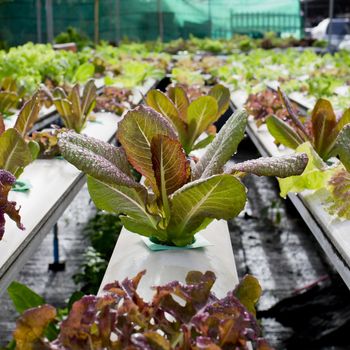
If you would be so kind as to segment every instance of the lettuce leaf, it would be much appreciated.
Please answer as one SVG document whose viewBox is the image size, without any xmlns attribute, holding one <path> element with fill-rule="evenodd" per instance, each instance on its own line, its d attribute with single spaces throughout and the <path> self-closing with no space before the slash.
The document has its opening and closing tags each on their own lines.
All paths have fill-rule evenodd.
<svg viewBox="0 0 350 350">
<path fill-rule="evenodd" d="M 235 164 L 224 172 L 229 173 L 240 172 L 254 174 L 258 176 L 275 176 L 279 178 L 285 178 L 293 175 L 297 176 L 302 174 L 306 167 L 308 162 L 308 157 L 305 152 L 300 154 L 275 157 L 264 157 Z"/>
<path fill-rule="evenodd" d="M 350 173 L 342 168 L 335 172 L 328 182 L 328 189 L 331 195 L 328 199 L 327 208 L 328 212 L 332 215 L 335 215 L 346 220 L 350 220 L 350 208 L 349 204 L 350 198 Z"/>
<path fill-rule="evenodd" d="M 338 155 L 341 161 L 347 170 L 348 171 L 350 172 L 350 124 L 346 124 L 340 132 L 336 140 L 334 148 L 332 152 L 334 155 Z"/>
<path fill-rule="evenodd" d="M 313 148 L 310 142 L 305 142 L 296 149 L 296 153 L 305 153 L 308 157 L 309 161 L 305 169 L 301 175 L 286 177 L 288 178 L 277 178 L 280 186 L 280 193 L 281 197 L 285 198 L 289 192 L 301 192 L 305 190 L 316 190 L 321 189 L 326 187 L 327 183 L 331 177 L 334 172 L 334 169 L 328 168 Z"/>
<path fill-rule="evenodd" d="M 157 135 L 164 135 L 177 140 L 176 132 L 169 121 L 159 113 L 148 107 L 140 106 L 126 114 L 123 120 L 119 123 L 118 128 L 117 136 L 125 151 L 128 159 L 135 169 L 143 175 L 147 179 L 156 195 L 160 194 L 153 168 L 151 146 L 152 139 Z"/>
<path fill-rule="evenodd" d="M 243 138 L 247 122 L 248 113 L 244 110 L 235 112 L 226 122 L 210 145 L 208 146 L 206 151 L 194 168 L 193 171 L 193 178 L 196 179 L 208 177 L 222 172 L 223 168 L 225 164 L 237 150 L 238 145 Z"/>
<path fill-rule="evenodd" d="M 17 177 L 24 167 L 33 161 L 33 156 L 30 149 L 28 145 L 19 132 L 15 128 L 10 128 L 1 134 L 0 139 L 0 168 L 8 171 L 13 174 Z"/>
<path fill-rule="evenodd" d="M 21 222 L 21 218 L 19 212 L 20 209 L 16 209 L 16 202 L 10 201 L 8 199 L 8 194 L 16 180 L 16 178 L 9 172 L 0 168 L 0 240 L 2 239 L 5 232 L 5 213 L 11 219 L 16 222 L 18 228 L 24 231 L 24 227 Z"/>
<path fill-rule="evenodd" d="M 246 191 L 245 187 L 239 180 L 232 176 L 223 174 L 225 175 L 217 175 L 204 179 L 191 182 L 175 192 L 170 198 L 171 210 L 171 217 L 169 225 L 169 235 L 175 244 L 180 245 L 184 245 L 192 243 L 194 233 L 196 233 L 205 219 L 207 218 L 228 220 L 238 215 L 244 208 L 246 201 Z"/>
<path fill-rule="evenodd" d="M 101 296 L 85 296 L 74 303 L 67 317 L 60 325 L 60 332 L 57 338 L 50 342 L 44 337 L 44 328 L 55 318 L 56 310 L 48 305 L 28 310 L 18 319 L 14 334 L 19 350 L 38 348 L 50 350 L 59 349 L 149 349 L 169 350 L 178 349 L 210 349 L 214 350 L 235 349 L 245 350 L 249 348 L 271 350 L 266 341 L 260 337 L 261 332 L 253 313 L 255 304 L 261 293 L 261 289 L 257 280 L 251 276 L 246 276 L 234 291 L 230 291 L 224 298 L 218 299 L 211 290 L 216 280 L 215 273 L 209 272 L 190 271 L 187 275 L 185 284 L 175 280 L 167 284 L 153 287 L 154 295 L 150 302 L 143 300 L 136 290 L 145 271 L 141 271 L 133 279 L 126 278 L 122 281 L 116 281 L 106 285 Z"/>
</svg>

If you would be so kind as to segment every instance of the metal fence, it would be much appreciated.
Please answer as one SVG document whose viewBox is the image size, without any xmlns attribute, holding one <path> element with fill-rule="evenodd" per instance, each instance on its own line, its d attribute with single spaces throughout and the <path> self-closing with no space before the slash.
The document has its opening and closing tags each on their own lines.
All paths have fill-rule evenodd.
<svg viewBox="0 0 350 350">
<path fill-rule="evenodd" d="M 289 34 L 299 36 L 301 33 L 301 19 L 300 15 L 294 15 L 283 13 L 264 13 L 260 12 L 256 13 L 231 13 L 230 18 L 230 29 L 231 33 L 246 34 L 253 36 L 262 34 L 268 32 L 274 32 L 278 34 Z"/>
<path fill-rule="evenodd" d="M 191 34 L 198 37 L 229 38 L 234 34 L 239 33 L 254 35 L 272 31 L 281 34 L 288 33 L 297 36 L 301 34 L 302 21 L 299 13 L 298 0 L 265 0 L 0 0 L 0 44 L 6 41 L 9 46 L 20 44 L 30 41 L 37 42 L 52 42 L 53 38 L 68 27 L 74 27 L 95 41 L 99 39 L 116 42 L 125 37 L 140 41 L 161 39 L 167 41 L 181 37 L 188 38 Z M 279 7 L 279 12 L 270 10 Z M 249 12 L 249 9 L 256 9 L 255 12 Z M 294 9 L 289 5 L 294 3 Z M 243 6 L 251 2 L 250 6 Z"/>
</svg>

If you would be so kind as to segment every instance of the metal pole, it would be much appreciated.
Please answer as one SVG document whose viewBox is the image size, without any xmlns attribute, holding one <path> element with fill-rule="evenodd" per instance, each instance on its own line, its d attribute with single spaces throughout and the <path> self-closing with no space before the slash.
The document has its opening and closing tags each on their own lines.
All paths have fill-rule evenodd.
<svg viewBox="0 0 350 350">
<path fill-rule="evenodd" d="M 116 44 L 118 44 L 118 46 L 121 39 L 121 28 L 120 19 L 121 21 L 120 12 L 120 0 L 116 0 Z"/>
<path fill-rule="evenodd" d="M 36 0 L 36 11 L 37 29 L 37 42 L 40 43 L 42 42 L 42 22 L 41 13 L 42 11 L 41 0 Z"/>
<path fill-rule="evenodd" d="M 334 0 L 329 0 L 329 20 L 330 18 L 329 24 L 329 28 L 328 45 L 328 50 L 332 49 L 331 48 L 331 41 L 333 30 L 333 24 L 334 6 Z"/>
<path fill-rule="evenodd" d="M 159 37 L 161 42 L 163 42 L 164 38 L 164 28 L 163 19 L 162 4 L 161 0 L 157 0 L 157 7 L 158 15 L 159 33 Z"/>
<path fill-rule="evenodd" d="M 212 31 L 212 17 L 211 4 L 211 0 L 208 0 L 208 13 L 209 29 L 209 37 L 211 37 Z"/>
<path fill-rule="evenodd" d="M 53 21 L 52 1 L 53 0 L 45 0 L 46 18 L 47 39 L 48 42 L 52 43 L 54 38 Z"/>
<path fill-rule="evenodd" d="M 94 39 L 95 45 L 98 45 L 99 39 L 99 0 L 95 0 L 94 3 Z"/>
<path fill-rule="evenodd" d="M 60 261 L 59 240 L 59 235 L 57 222 L 53 227 L 53 263 L 49 263 L 49 270 L 57 272 L 57 271 L 61 271 L 65 270 L 65 263 L 64 261 Z"/>
<path fill-rule="evenodd" d="M 306 26 L 307 23 L 308 25 L 308 0 L 305 0 L 304 5 L 305 3 L 304 8 L 304 30 Z"/>
</svg>

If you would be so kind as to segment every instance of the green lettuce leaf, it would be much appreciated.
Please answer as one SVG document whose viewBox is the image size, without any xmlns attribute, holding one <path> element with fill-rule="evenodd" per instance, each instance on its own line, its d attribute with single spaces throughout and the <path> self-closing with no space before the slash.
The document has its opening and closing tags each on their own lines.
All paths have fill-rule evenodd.
<svg viewBox="0 0 350 350">
<path fill-rule="evenodd" d="M 0 91 L 0 113 L 3 114 L 9 113 L 11 109 L 14 109 L 18 105 L 19 99 L 18 95 L 14 92 L 10 91 Z"/>
<path fill-rule="evenodd" d="M 222 85 L 220 84 L 216 84 L 215 86 L 211 88 L 208 94 L 210 96 L 214 97 L 216 100 L 218 104 L 218 117 L 225 113 L 229 106 L 230 98 L 230 91 Z"/>
<path fill-rule="evenodd" d="M 344 126 L 342 130 L 340 132 L 336 140 L 334 148 L 331 154 L 338 155 L 341 161 L 349 172 L 350 170 L 350 124 Z"/>
<path fill-rule="evenodd" d="M 96 104 L 96 97 L 97 91 L 93 78 L 86 83 L 84 88 L 82 97 L 80 97 L 80 88 L 79 83 L 75 85 L 67 96 L 63 89 L 58 87 L 53 92 L 53 102 L 63 120 L 64 123 L 67 128 L 72 129 L 79 133 L 80 133 L 85 126 L 88 118 L 90 114 L 94 108 Z"/>
<path fill-rule="evenodd" d="M 25 103 L 18 116 L 15 123 L 14 128 L 19 132 L 22 137 L 25 137 L 28 132 L 32 127 L 35 122 L 37 121 L 39 114 L 40 108 L 39 103 L 38 94 L 35 94 L 30 100 Z"/>
<path fill-rule="evenodd" d="M 207 146 L 215 139 L 215 135 L 209 134 L 211 135 L 209 135 L 203 139 L 199 141 L 193 146 L 192 151 L 199 149 L 205 148 Z"/>
<path fill-rule="evenodd" d="M 20 350 L 37 349 L 44 349 L 46 342 L 43 337 L 45 330 L 50 323 L 55 319 L 56 315 L 56 310 L 53 306 L 45 304 L 36 308 L 33 308 L 26 311 L 23 314 L 17 321 L 15 330 L 13 334 L 14 338 L 16 342 L 16 349 Z"/>
<path fill-rule="evenodd" d="M 256 317 L 256 313 L 255 306 L 260 298 L 262 293 L 262 289 L 260 285 L 258 280 L 254 277 L 250 275 L 246 275 L 235 289 L 234 293 L 240 301 L 247 309 L 251 313 Z"/>
<path fill-rule="evenodd" d="M 186 134 L 187 128 L 185 122 L 180 117 L 179 112 L 176 107 L 172 100 L 165 95 L 165 94 L 158 90 L 151 90 L 146 97 L 146 101 L 147 105 L 151 107 L 158 112 L 168 119 L 175 127 L 179 135 L 179 137 L 182 143 L 186 141 Z"/>
<path fill-rule="evenodd" d="M 328 168 L 313 148 L 309 142 L 305 142 L 296 149 L 296 153 L 306 153 L 309 160 L 307 165 L 304 171 L 301 175 L 288 177 L 289 178 L 278 178 L 279 185 L 281 190 L 280 194 L 284 199 L 289 192 L 301 192 L 305 190 L 316 190 L 321 189 L 326 187 L 327 183 L 334 172 L 334 169 Z"/>
<path fill-rule="evenodd" d="M 90 176 L 88 176 L 87 182 L 90 195 L 95 204 L 99 209 L 118 214 L 121 214 L 121 220 L 124 226 L 130 231 L 149 237 L 151 236 L 156 237 L 160 240 L 166 240 L 165 232 L 158 227 L 159 217 L 150 214 L 147 207 L 147 198 L 145 192 L 135 188 L 131 188 L 114 184 L 108 184 L 98 180 Z"/>
<path fill-rule="evenodd" d="M 10 172 L 16 176 L 19 171 L 32 162 L 33 158 L 30 150 L 27 144 L 20 134 L 16 129 L 10 128 L 0 135 L 0 169 L 6 170 Z"/>
<path fill-rule="evenodd" d="M 45 299 L 26 286 L 18 282 L 13 281 L 7 289 L 7 291 L 14 305 L 17 312 L 22 313 L 26 310 L 35 307 L 45 304 Z"/>
<path fill-rule="evenodd" d="M 195 100 L 189 105 L 187 113 L 189 138 L 186 143 L 185 150 L 187 146 L 191 150 L 195 141 L 211 124 L 217 120 L 218 116 L 218 104 L 215 98 L 211 96 L 202 96 Z"/>
<path fill-rule="evenodd" d="M 240 172 L 254 174 L 260 176 L 275 176 L 280 178 L 284 178 L 289 177 L 295 175 L 301 175 L 305 169 L 307 165 L 308 161 L 308 157 L 305 152 L 300 154 L 283 156 L 275 157 L 263 157 L 256 159 L 247 161 L 233 165 L 230 169 L 224 171 L 228 173 Z"/>
<path fill-rule="evenodd" d="M 167 92 L 168 97 L 171 99 L 177 109 L 179 113 L 180 118 L 184 121 L 187 122 L 187 110 L 190 103 L 185 91 L 181 86 L 173 86 L 175 87 L 170 87 Z"/>
<path fill-rule="evenodd" d="M 230 117 L 212 142 L 208 147 L 205 153 L 193 169 L 193 178 L 196 179 L 209 177 L 216 174 L 221 173 L 225 164 L 237 150 L 238 145 L 243 138 L 247 122 L 248 113 L 244 110 L 243 110 L 236 112 Z"/>
<path fill-rule="evenodd" d="M 298 146 L 304 142 L 300 136 L 295 132 L 293 128 L 289 126 L 290 125 L 279 118 L 271 114 L 266 121 L 267 127 L 270 133 L 275 139 L 276 143 L 281 144 L 287 147 L 295 150 Z"/>
<path fill-rule="evenodd" d="M 244 207 L 246 202 L 246 190 L 243 184 L 232 175 L 223 175 L 216 175 L 206 179 L 194 181 L 184 186 L 173 194 L 170 198 L 171 212 L 171 218 L 168 229 L 168 233 L 174 243 L 178 245 L 184 245 L 192 242 L 193 236 L 206 218 L 229 220 L 239 214 Z"/>
<path fill-rule="evenodd" d="M 86 62 L 82 64 L 81 64 L 76 71 L 73 78 L 73 82 L 81 83 L 82 84 L 94 76 L 95 71 L 95 67 L 92 63 Z"/>
</svg>

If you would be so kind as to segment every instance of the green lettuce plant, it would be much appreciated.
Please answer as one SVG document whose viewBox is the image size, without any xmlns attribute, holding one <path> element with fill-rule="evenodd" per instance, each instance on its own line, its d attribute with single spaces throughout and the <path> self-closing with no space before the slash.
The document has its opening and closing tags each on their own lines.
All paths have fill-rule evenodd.
<svg viewBox="0 0 350 350">
<path fill-rule="evenodd" d="M 0 114 L 5 116 L 11 112 L 11 110 L 16 108 L 17 107 L 20 100 L 23 97 L 24 93 L 24 89 L 22 88 L 18 88 L 15 80 L 9 77 L 7 77 L 2 80 L 0 88 Z"/>
<path fill-rule="evenodd" d="M 218 84 L 211 88 L 206 96 L 201 96 L 191 102 L 185 91 L 181 86 L 176 86 L 168 88 L 167 95 L 158 90 L 151 90 L 146 97 L 146 103 L 155 110 L 160 113 L 170 121 L 175 127 L 179 136 L 180 141 L 187 155 L 193 150 L 202 148 L 208 145 L 213 140 L 214 135 L 210 134 L 205 138 L 198 141 L 199 137 L 226 111 L 229 105 L 230 97 L 230 93 L 228 89 L 222 85 Z"/>
<path fill-rule="evenodd" d="M 122 224 L 129 230 L 151 238 L 162 244 L 184 246 L 193 243 L 195 233 L 203 229 L 214 219 L 231 219 L 240 213 L 246 202 L 246 189 L 237 176 L 231 174 L 250 173 L 283 177 L 302 173 L 307 163 L 307 158 L 304 154 L 279 158 L 270 158 L 265 163 L 262 159 L 255 168 L 250 162 L 241 163 L 240 169 L 224 169 L 225 164 L 235 152 L 240 141 L 243 137 L 248 115 L 244 110 L 236 112 L 220 131 L 198 163 L 191 166 L 182 147 L 173 125 L 163 115 L 148 107 L 140 106 L 128 112 L 119 124 L 117 135 L 122 147 L 116 147 L 92 138 L 77 134 L 72 131 L 61 133 L 59 141 L 59 146 L 64 157 L 79 169 L 88 174 L 88 186 L 91 197 L 98 208 L 121 215 Z M 143 183 L 136 182 L 131 175 L 130 164 L 145 177 Z"/>
<path fill-rule="evenodd" d="M 27 141 L 26 138 L 28 132 L 38 117 L 39 111 L 39 103 L 37 94 L 35 94 L 29 101 L 25 103 L 20 112 L 13 128 L 5 129 L 4 124 L 0 124 L 0 168 L 8 171 L 13 174 L 17 178 L 23 171 L 24 167 L 33 161 L 37 156 L 39 151 L 39 147 L 37 143 L 33 141 Z"/>
<path fill-rule="evenodd" d="M 65 125 L 69 129 L 74 130 L 79 133 L 82 131 L 86 124 L 89 116 L 96 104 L 96 87 L 93 80 L 89 80 L 85 86 L 82 93 L 82 98 L 80 95 L 80 84 L 75 84 L 67 96 L 66 92 L 61 88 L 55 88 L 52 94 L 51 98 Z"/>
<path fill-rule="evenodd" d="M 268 117 L 266 122 L 269 131 L 278 143 L 290 148 L 295 149 L 305 142 L 310 142 L 313 147 L 320 157 L 325 161 L 332 156 L 338 135 L 344 126 L 350 122 L 350 108 L 345 111 L 340 119 L 337 119 L 330 102 L 324 99 L 319 99 L 316 104 L 311 114 L 311 119 L 308 126 L 302 123 L 292 106 L 287 96 L 279 90 L 280 96 L 288 112 L 287 116 L 289 119 L 290 123 L 284 121 L 276 116 L 272 115 Z"/>
</svg>

